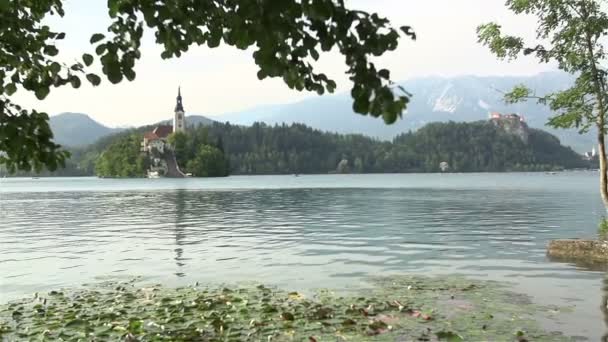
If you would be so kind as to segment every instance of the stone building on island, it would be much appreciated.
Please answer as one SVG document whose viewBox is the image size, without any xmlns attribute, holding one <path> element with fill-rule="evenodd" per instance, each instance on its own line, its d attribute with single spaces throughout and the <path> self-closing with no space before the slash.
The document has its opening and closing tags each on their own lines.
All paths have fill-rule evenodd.
<svg viewBox="0 0 608 342">
<path fill-rule="evenodd" d="M 148 177 L 151 178 L 166 177 L 181 178 L 186 176 L 179 168 L 172 148 L 168 141 L 168 137 L 173 133 L 180 132 L 186 133 L 186 119 L 182 101 L 181 90 L 182 89 L 178 88 L 178 95 L 176 99 L 176 104 L 174 112 L 173 125 L 158 125 L 151 131 L 144 133 L 143 140 L 141 144 L 141 152 L 147 154 L 149 162 Z"/>
</svg>

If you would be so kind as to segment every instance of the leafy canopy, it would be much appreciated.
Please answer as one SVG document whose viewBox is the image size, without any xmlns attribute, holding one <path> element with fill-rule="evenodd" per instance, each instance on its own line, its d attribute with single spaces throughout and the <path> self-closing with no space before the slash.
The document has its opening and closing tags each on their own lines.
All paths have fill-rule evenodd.
<svg viewBox="0 0 608 342">
<path fill-rule="evenodd" d="M 606 52 L 600 40 L 608 33 L 608 17 L 600 6 L 602 1 L 592 0 L 507 0 L 507 7 L 516 14 L 527 14 L 535 16 L 538 20 L 536 34 L 537 42 L 525 42 L 522 38 L 503 34 L 501 26 L 496 23 L 490 23 L 479 26 L 478 31 L 479 41 L 490 48 L 495 55 L 502 59 L 515 59 L 522 55 L 532 55 L 542 63 L 556 63 L 561 70 L 577 75 L 577 79 L 572 87 L 555 93 L 538 95 L 524 85 L 517 86 L 511 91 L 505 94 L 506 101 L 512 103 L 528 99 L 535 99 L 542 104 L 546 104 L 558 114 L 550 119 L 549 125 L 559 128 L 576 128 L 585 133 L 593 124 L 602 132 L 606 131 L 605 118 L 608 95 L 606 91 L 606 70 L 602 66 L 606 58 Z"/>
<path fill-rule="evenodd" d="M 388 123 L 394 122 L 405 109 L 411 95 L 402 89 L 396 93 L 388 70 L 377 67 L 370 59 L 397 48 L 400 32 L 389 24 L 388 20 L 377 15 L 346 8 L 343 0 L 185 0 L 163 1 L 135 0 L 108 0 L 108 12 L 112 22 L 106 32 L 92 35 L 90 42 L 94 47 L 95 54 L 82 54 L 82 60 L 72 64 L 59 62 L 56 42 L 65 38 L 65 33 L 52 31 L 51 27 L 41 24 L 47 15 L 64 15 L 63 0 L 0 0 L 0 133 L 0 164 L 6 164 L 9 171 L 46 168 L 53 169 L 64 164 L 67 155 L 53 142 L 47 114 L 22 108 L 12 100 L 12 95 L 19 89 L 32 92 L 40 99 L 44 99 L 52 88 L 69 85 L 78 89 L 85 80 L 96 87 L 103 79 L 88 69 L 96 62 L 101 63 L 103 75 L 112 83 L 118 83 L 125 79 L 132 81 L 136 76 L 135 63 L 141 56 L 140 47 L 145 28 L 153 32 L 157 43 L 163 46 L 162 58 L 178 57 L 194 45 L 205 45 L 213 49 L 223 43 L 241 49 L 253 48 L 253 58 L 259 69 L 257 78 L 281 77 L 291 89 L 314 91 L 321 94 L 335 90 L 337 84 L 326 75 L 315 70 L 313 63 L 318 60 L 320 51 L 337 50 L 344 56 L 348 74 L 352 83 L 353 108 L 358 113 L 381 117 Z M 415 40 L 416 36 L 410 27 L 404 26 L 399 31 Z"/>
</svg>

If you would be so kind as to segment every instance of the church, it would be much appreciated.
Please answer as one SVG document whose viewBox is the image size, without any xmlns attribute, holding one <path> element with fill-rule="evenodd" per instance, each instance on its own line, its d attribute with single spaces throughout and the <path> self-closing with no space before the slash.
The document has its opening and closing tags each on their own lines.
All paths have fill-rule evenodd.
<svg viewBox="0 0 608 342">
<path fill-rule="evenodd" d="M 148 173 L 148 178 L 156 178 L 161 176 L 176 177 L 184 177 L 185 175 L 180 171 L 171 148 L 168 142 L 169 135 L 173 133 L 182 132 L 186 132 L 186 120 L 181 93 L 181 88 L 178 86 L 178 95 L 176 99 L 176 105 L 174 110 L 173 125 L 158 125 L 151 131 L 144 133 L 143 140 L 141 146 L 141 152 L 145 153 L 149 156 L 150 166 Z"/>
</svg>

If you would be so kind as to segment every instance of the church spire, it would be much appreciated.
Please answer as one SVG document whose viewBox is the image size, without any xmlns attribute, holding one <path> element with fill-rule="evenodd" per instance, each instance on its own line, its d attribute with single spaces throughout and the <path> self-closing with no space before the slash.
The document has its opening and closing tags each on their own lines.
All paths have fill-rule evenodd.
<svg viewBox="0 0 608 342">
<path fill-rule="evenodd" d="M 175 112 L 184 112 L 182 101 L 181 90 L 181 86 L 178 86 L 178 92 L 177 101 L 175 109 Z"/>
<path fill-rule="evenodd" d="M 178 94 L 175 109 L 173 124 L 173 131 L 176 132 L 184 132 L 186 128 L 186 122 L 185 113 L 182 102 L 181 89 L 181 87 L 178 87 Z"/>
</svg>

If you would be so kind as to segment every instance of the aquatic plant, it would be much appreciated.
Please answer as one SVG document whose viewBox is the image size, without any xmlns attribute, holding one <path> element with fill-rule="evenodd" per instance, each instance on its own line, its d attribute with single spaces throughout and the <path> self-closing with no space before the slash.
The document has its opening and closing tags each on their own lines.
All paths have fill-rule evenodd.
<svg viewBox="0 0 608 342">
<path fill-rule="evenodd" d="M 0 340 L 34 340 L 100 341 L 115 340 L 138 341 L 240 341 L 244 340 L 265 341 L 367 341 L 421 340 L 426 341 L 494 340 L 518 340 L 551 341 L 568 340 L 565 336 L 543 332 L 533 319 L 547 309 L 533 305 L 527 297 L 509 292 L 499 283 L 472 281 L 457 277 L 426 278 L 420 277 L 390 277 L 374 279 L 370 288 L 359 294 L 344 295 L 325 290 L 309 296 L 298 292 L 287 292 L 265 286 L 215 287 L 194 286 L 178 288 L 165 288 L 161 286 L 143 286 L 135 281 L 124 283 L 107 283 L 70 290 L 47 292 L 0 306 Z"/>
</svg>

